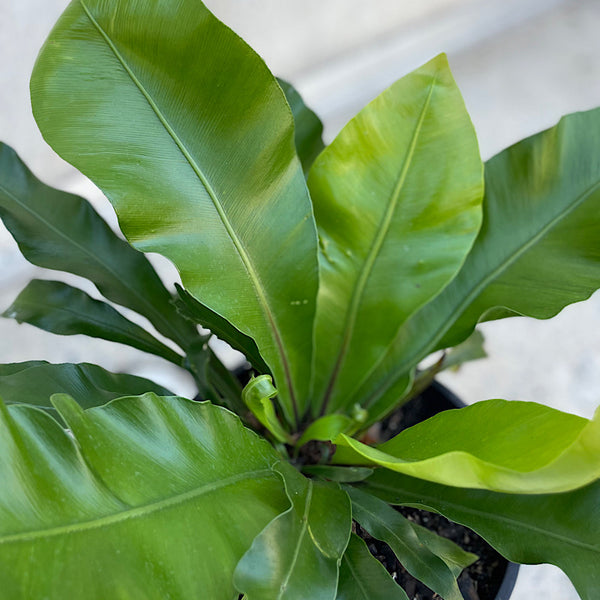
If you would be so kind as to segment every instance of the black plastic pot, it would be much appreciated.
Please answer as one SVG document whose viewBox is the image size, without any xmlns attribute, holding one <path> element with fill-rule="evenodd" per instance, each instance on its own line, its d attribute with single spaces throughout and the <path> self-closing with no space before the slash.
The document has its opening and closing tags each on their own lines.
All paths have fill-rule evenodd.
<svg viewBox="0 0 600 600">
<path fill-rule="evenodd" d="M 467 406 L 454 393 L 438 382 L 434 382 L 425 391 L 402 407 L 382 423 L 382 439 L 388 439 L 401 431 L 442 411 Z M 493 600 L 509 600 L 515 586 L 518 573 L 519 565 L 503 559 L 506 565 L 499 587 Z"/>
</svg>

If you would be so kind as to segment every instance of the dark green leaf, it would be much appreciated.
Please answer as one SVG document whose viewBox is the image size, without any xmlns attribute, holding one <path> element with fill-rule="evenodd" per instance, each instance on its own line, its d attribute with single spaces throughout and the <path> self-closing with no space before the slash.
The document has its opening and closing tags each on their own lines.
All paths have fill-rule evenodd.
<svg viewBox="0 0 600 600">
<path fill-rule="evenodd" d="M 505 492 L 534 494 L 569 491 L 588 484 L 600 477 L 600 407 L 592 421 L 531 402 L 488 400 L 460 409 L 445 411 L 403 431 L 391 440 L 375 448 L 362 443 L 343 434 L 336 440 L 338 447 L 333 460 L 339 464 L 357 464 L 380 465 L 397 472 L 448 485 Z"/>
<path fill-rule="evenodd" d="M 76 364 L 67 363 L 53 364 L 43 361 L 30 361 L 26 362 L 0 365 L 0 397 L 6 404 L 21 403 L 33 405 L 55 412 L 50 403 L 50 397 L 56 393 L 65 393 L 75 398 L 82 407 L 87 408 L 102 405 L 116 398 L 152 392 L 162 396 L 172 396 L 172 392 L 144 378 L 126 374 L 115 374 L 95 365 L 86 363 Z"/>
<path fill-rule="evenodd" d="M 372 556 L 363 540 L 353 533 L 347 549 L 344 554 L 341 566 L 338 590 L 336 600 L 409 600 L 403 589 L 394 581 L 380 562 Z"/>
<path fill-rule="evenodd" d="M 251 600 L 296 600 L 300 599 L 321 600 L 335 600 L 339 565 L 351 532 L 351 511 L 348 496 L 336 485 L 313 481 L 305 478 L 289 465 L 282 465 L 287 494 L 292 505 L 289 510 L 275 518 L 255 539 L 251 547 L 238 564 L 234 576 L 235 586 Z"/>
<path fill-rule="evenodd" d="M 480 227 L 483 190 L 483 168 L 474 129 L 444 55 L 440 55 L 393 85 L 361 111 L 315 161 L 308 178 L 320 239 L 320 281 L 316 330 L 314 399 L 316 412 L 335 411 L 358 402 L 368 410 L 372 405 L 358 400 L 348 401 L 361 381 L 379 362 L 402 324 L 417 310 L 442 290 L 460 269 Z"/>
<path fill-rule="evenodd" d="M 445 562 L 452 572 L 457 579 L 463 570 L 463 569 L 475 562 L 478 558 L 478 556 L 464 550 L 449 539 L 444 537 L 425 527 L 408 520 L 409 523 L 415 532 L 421 543 L 427 547 L 432 552 L 438 556 Z"/>
<path fill-rule="evenodd" d="M 305 104 L 301 96 L 295 88 L 288 82 L 278 78 L 277 80 L 283 91 L 294 116 L 295 134 L 295 142 L 296 150 L 302 164 L 305 174 L 307 174 L 313 162 L 319 154 L 325 148 L 322 138 L 323 126 L 318 116 L 309 108 Z"/>
<path fill-rule="evenodd" d="M 22 291 L 10 307 L 1 316 L 15 319 L 20 323 L 24 322 L 50 332 L 61 335 L 71 335 L 82 334 L 128 345 L 137 349 L 157 355 L 178 365 L 182 365 L 183 357 L 157 340 L 142 328 L 127 319 L 107 303 L 92 298 L 84 292 L 61 282 L 42 280 L 32 280 Z"/>
<path fill-rule="evenodd" d="M 362 467 L 350 467 L 326 465 L 309 465 L 303 467 L 302 471 L 308 475 L 320 477 L 333 481 L 348 483 L 361 481 L 367 478 L 373 473 L 373 469 Z"/>
<path fill-rule="evenodd" d="M 600 109 L 565 116 L 555 127 L 526 139 L 502 152 L 486 163 L 486 197 L 484 203 L 484 220 L 480 234 L 460 273 L 440 295 L 407 321 L 379 365 L 354 392 L 355 397 L 373 402 L 385 397 L 387 389 L 432 350 L 456 344 L 465 339 L 479 320 L 522 314 L 538 318 L 550 318 L 567 305 L 587 298 L 600 284 L 600 156 L 597 149 L 600 144 Z"/>
<path fill-rule="evenodd" d="M 10 147 L 0 143 L 0 217 L 17 242 L 25 258 L 36 265 L 50 269 L 66 271 L 88 279 L 94 283 L 103 296 L 115 303 L 125 306 L 148 318 L 158 331 L 184 347 L 195 335 L 195 329 L 178 315 L 171 304 L 171 296 L 144 255 L 116 236 L 85 199 L 46 186 L 31 173 Z"/>
<path fill-rule="evenodd" d="M 374 537 L 388 544 L 406 570 L 446 600 L 463 600 L 454 573 L 442 559 L 429 549 L 427 545 L 423 543 L 408 520 L 382 500 L 360 490 L 352 488 L 346 488 L 352 501 L 353 518 Z"/>
<path fill-rule="evenodd" d="M 178 267 L 184 287 L 201 302 L 253 339 L 273 374 L 287 421 L 297 423 L 308 406 L 314 318 L 318 280 L 317 239 L 311 204 L 300 163 L 294 150 L 293 119 L 283 92 L 261 59 L 234 33 L 215 18 L 199 0 L 169 2 L 83 0 L 71 3 L 56 25 L 39 56 L 31 81 L 33 112 L 44 137 L 56 151 L 94 181 L 113 203 L 126 238 L 140 250 L 162 253 Z"/>
<path fill-rule="evenodd" d="M 177 283 L 175 287 L 179 297 L 175 301 L 175 306 L 180 313 L 194 322 L 209 330 L 216 336 L 227 343 L 236 350 L 242 353 L 257 371 L 262 374 L 268 373 L 268 368 L 260 355 L 253 339 L 242 333 L 221 316 L 202 304 Z"/>
<path fill-rule="evenodd" d="M 0 407 L 0 480 L 10 493 L 0 493 L 0 575 L 3 596 L 12 600 L 55 599 L 105 600 L 118 598 L 232 600 L 237 597 L 232 586 L 232 573 L 237 562 L 266 524 L 289 506 L 280 476 L 271 469 L 278 456 L 266 442 L 242 426 L 234 414 L 209 404 L 146 394 L 140 397 L 124 398 L 85 412 L 68 396 L 54 396 L 54 402 L 71 431 L 74 439 L 42 411 L 22 406 Z"/>
<path fill-rule="evenodd" d="M 597 567 L 600 562 L 600 480 L 576 491 L 566 493 L 530 496 L 449 487 L 381 470 L 368 479 L 368 491 L 391 503 L 409 505 L 435 511 L 476 531 L 508 559 L 518 563 L 531 564 L 549 563 L 560 567 L 569 577 L 583 600 L 596 600 L 600 584 L 600 571 Z"/>
</svg>

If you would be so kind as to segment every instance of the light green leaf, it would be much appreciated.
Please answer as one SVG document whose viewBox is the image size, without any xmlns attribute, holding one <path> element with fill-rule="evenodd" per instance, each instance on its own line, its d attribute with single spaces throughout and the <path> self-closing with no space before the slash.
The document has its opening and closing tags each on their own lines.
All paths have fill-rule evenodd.
<svg viewBox="0 0 600 600">
<path fill-rule="evenodd" d="M 116 398 L 152 392 L 162 396 L 171 396 L 173 392 L 147 379 L 127 374 L 115 374 L 95 365 L 86 363 L 74 364 L 70 363 L 54 364 L 43 361 L 31 361 L 0 365 L 0 398 L 7 404 L 29 404 L 45 409 L 55 415 L 56 413 L 50 402 L 50 397 L 56 393 L 65 393 L 75 398 L 84 409 L 105 404 Z"/>
<path fill-rule="evenodd" d="M 237 330 L 231 323 L 201 303 L 179 285 L 175 284 L 178 297 L 174 302 L 177 309 L 182 315 L 212 332 L 216 336 L 230 345 L 236 350 L 244 354 L 247 360 L 261 373 L 268 373 L 268 368 L 261 357 L 253 339 Z"/>
<path fill-rule="evenodd" d="M 278 393 L 277 389 L 273 386 L 272 377 L 268 375 L 262 375 L 251 379 L 249 383 L 245 386 L 242 392 L 242 400 L 258 420 L 279 442 L 291 444 L 293 442 L 290 435 L 284 428 L 278 418 L 272 400 Z"/>
<path fill-rule="evenodd" d="M 483 190 L 483 170 L 474 129 L 444 55 L 440 55 L 387 89 L 357 115 L 315 161 L 308 178 L 320 239 L 320 282 L 316 328 L 316 363 L 320 367 L 314 376 L 314 412 L 333 411 L 353 404 L 348 402 L 361 378 L 373 368 L 385 353 L 401 325 L 418 309 L 444 288 L 461 267 L 480 227 Z"/>
<path fill-rule="evenodd" d="M 511 561 L 526 564 L 550 563 L 559 567 L 568 575 L 583 600 L 596 600 L 600 584 L 600 525 L 600 480 L 578 490 L 566 493 L 530 496 L 500 493 L 444 486 L 382 470 L 373 475 L 368 482 L 368 491 L 393 504 L 409 505 L 435 511 L 474 530 Z"/>
<path fill-rule="evenodd" d="M 82 0 L 71 3 L 56 25 L 39 56 L 31 81 L 33 112 L 44 137 L 57 152 L 95 182 L 113 203 L 126 238 L 139 250 L 162 253 L 178 267 L 184 287 L 201 302 L 254 340 L 273 374 L 287 421 L 297 424 L 307 408 L 312 358 L 312 332 L 318 276 L 316 231 L 302 169 L 294 148 L 293 119 L 282 90 L 261 59 L 235 34 L 215 18 L 199 0 L 108 2 L 104 0 Z"/>
<path fill-rule="evenodd" d="M 486 163 L 486 190 L 483 225 L 475 245 L 459 274 L 439 296 L 408 320 L 375 370 L 354 390 L 353 397 L 372 402 L 384 397 L 394 382 L 434 349 L 455 345 L 467 337 L 478 321 L 520 314 L 540 318 L 552 317 L 568 304 L 586 299 L 600 286 L 600 158 L 597 149 L 600 143 L 600 109 L 565 116 L 555 127 L 526 139 L 500 153 Z"/>
<path fill-rule="evenodd" d="M 278 78 L 277 80 L 283 91 L 294 116 L 295 134 L 295 142 L 296 150 L 302 164 L 305 174 L 307 174 L 311 166 L 318 155 L 325 148 L 322 138 L 323 126 L 319 118 L 311 109 L 307 107 L 298 91 L 288 82 Z"/>
<path fill-rule="evenodd" d="M 31 280 L 2 316 L 15 319 L 20 323 L 24 322 L 50 332 L 61 335 L 71 335 L 82 334 L 128 345 L 143 351 L 154 354 L 181 366 L 184 358 L 156 339 L 139 326 L 130 321 L 108 304 L 92 298 L 84 292 L 62 282 L 42 280 Z"/>
<path fill-rule="evenodd" d="M 343 557 L 340 573 L 338 592 L 336 600 L 409 600 L 403 589 L 394 581 L 380 562 L 371 555 L 365 543 L 359 536 L 352 534 L 348 547 Z"/>
<path fill-rule="evenodd" d="M 335 600 L 339 566 L 351 533 L 351 511 L 348 496 L 337 485 L 308 480 L 288 465 L 281 465 L 288 496 L 292 505 L 289 510 L 275 518 L 255 539 L 251 547 L 237 565 L 234 576 L 235 586 L 251 600 L 296 600 L 302 598 L 314 600 Z"/>
<path fill-rule="evenodd" d="M 41 410 L 20 406 L 0 407 L 0 479 L 10 492 L 0 494 L 0 576 L 4 596 L 13 600 L 139 598 L 161 600 L 168 598 L 198 598 L 220 600 L 236 598 L 231 579 L 234 566 L 263 527 L 288 506 L 280 476 L 271 469 L 278 456 L 266 442 L 242 426 L 234 414 L 209 404 L 149 394 L 121 399 L 84 412 L 69 396 L 55 396 L 53 401 L 73 434 L 74 439 Z"/>
<path fill-rule="evenodd" d="M 108 300 L 127 307 L 148 318 L 160 333 L 172 339 L 183 348 L 195 337 L 195 328 L 179 316 L 171 304 L 171 296 L 146 258 L 117 236 L 85 199 L 47 186 L 33 175 L 9 146 L 0 143 L 0 217 L 17 242 L 25 258 L 35 265 L 51 269 L 65 271 L 89 279 Z"/>
<path fill-rule="evenodd" d="M 333 461 L 337 463 L 380 465 L 394 471 L 435 482 L 453 486 L 486 489 L 503 492 L 537 494 L 568 491 L 585 485 L 600 477 L 600 408 L 591 421 L 534 403 L 498 400 L 488 400 L 460 409 L 446 411 L 405 430 L 389 441 L 374 448 L 342 434 L 336 441 L 338 449 Z"/>
<path fill-rule="evenodd" d="M 382 500 L 355 488 L 346 488 L 352 501 L 353 518 L 375 538 L 387 543 L 406 570 L 446 600 L 463 600 L 454 573 L 442 559 L 429 549 L 428 545 L 423 543 L 408 520 Z"/>
</svg>

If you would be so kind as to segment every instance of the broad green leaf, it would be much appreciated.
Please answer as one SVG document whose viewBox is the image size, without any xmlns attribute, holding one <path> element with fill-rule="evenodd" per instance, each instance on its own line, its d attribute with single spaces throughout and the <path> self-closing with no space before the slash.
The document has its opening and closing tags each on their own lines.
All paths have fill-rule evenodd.
<svg viewBox="0 0 600 600">
<path fill-rule="evenodd" d="M 463 600 L 454 573 L 442 559 L 429 549 L 428 545 L 423 543 L 408 520 L 382 500 L 360 490 L 352 488 L 346 488 L 352 501 L 353 518 L 375 538 L 387 543 L 406 570 L 439 595 L 445 600 Z"/>
<path fill-rule="evenodd" d="M 105 404 L 116 398 L 153 392 L 162 396 L 171 396 L 172 392 L 147 379 L 133 375 L 111 373 L 98 366 L 86 363 L 74 364 L 70 363 L 54 364 L 43 361 L 31 361 L 0 365 L 0 398 L 7 404 L 25 404 L 34 405 L 56 414 L 50 402 L 50 397 L 56 393 L 65 393 L 75 398 L 84 409 Z"/>
<path fill-rule="evenodd" d="M 502 492 L 539 494 L 572 490 L 585 485 L 600 477 L 600 407 L 591 421 L 534 403 L 498 400 L 488 400 L 460 409 L 446 411 L 405 430 L 389 441 L 375 448 L 364 444 L 343 434 L 337 439 L 338 449 L 334 459 L 336 463 L 379 465 L 394 471 L 446 485 L 493 490 Z"/>
<path fill-rule="evenodd" d="M 12 600 L 140 598 L 158 600 L 169 598 L 197 598 L 223 600 L 237 598 L 231 582 L 233 569 L 254 538 L 276 515 L 289 506 L 280 476 L 271 469 L 278 457 L 269 444 L 242 426 L 234 414 L 209 404 L 149 394 L 121 399 L 84 412 L 69 396 L 55 396 L 53 400 L 75 439 L 41 410 L 20 406 L 0 407 L 0 478 L 7 493 L 0 494 L 0 576 L 3 596 Z"/>
<path fill-rule="evenodd" d="M 245 386 L 242 392 L 242 399 L 246 405 L 258 420 L 279 442 L 291 444 L 292 440 L 290 435 L 284 428 L 279 420 L 272 400 L 278 393 L 277 389 L 273 386 L 272 377 L 268 375 L 263 375 L 251 379 L 249 383 Z"/>
<path fill-rule="evenodd" d="M 483 170 L 474 129 L 444 55 L 440 55 L 387 89 L 358 114 L 316 160 L 308 178 L 320 239 L 320 282 L 316 328 L 316 370 L 313 393 L 316 413 L 324 406 L 330 412 L 346 406 L 356 386 L 382 357 L 402 324 L 418 309 L 444 288 L 461 267 L 480 227 L 483 190 Z"/>
<path fill-rule="evenodd" d="M 236 350 L 244 354 L 247 360 L 261 373 L 268 373 L 268 368 L 261 357 L 253 339 L 237 330 L 231 323 L 201 303 L 179 285 L 175 284 L 178 297 L 174 302 L 177 309 L 182 315 L 212 332 L 216 336 L 230 345 Z"/>
<path fill-rule="evenodd" d="M 382 470 L 373 475 L 368 482 L 368 491 L 393 504 L 409 505 L 435 511 L 474 530 L 511 561 L 526 564 L 550 563 L 559 567 L 568 575 L 583 600 L 596 600 L 600 584 L 600 571 L 597 567 L 600 561 L 600 480 L 573 492 L 533 496 L 508 494 L 444 486 Z"/>
<path fill-rule="evenodd" d="M 467 281 L 461 276 L 448 292 L 455 298 L 462 296 L 456 311 L 461 315 L 439 344 L 452 346 L 468 335 L 483 314 L 498 307 L 512 312 L 538 318 L 551 318 L 568 304 L 588 298 L 600 285 L 600 158 L 595 150 L 600 142 L 600 108 L 584 113 L 576 113 L 565 117 L 553 128 L 524 140 L 491 159 L 486 165 L 486 209 L 482 234 L 464 267 L 472 272 Z"/>
<path fill-rule="evenodd" d="M 381 563 L 371 555 L 364 541 L 357 534 L 352 534 L 341 564 L 338 591 L 336 600 L 409 600 L 405 592 L 392 578 Z"/>
<path fill-rule="evenodd" d="M 383 397 L 390 386 L 432 350 L 456 344 L 465 339 L 479 320 L 492 319 L 518 314 L 539 318 L 551 318 L 568 304 L 586 299 L 600 286 L 600 156 L 597 150 L 600 140 L 600 109 L 565 116 L 555 127 L 526 139 L 507 149 L 488 161 L 485 168 L 486 190 L 483 225 L 475 245 L 459 274 L 441 294 L 406 322 L 377 368 L 354 392 L 357 399 L 372 401 Z"/>
<path fill-rule="evenodd" d="M 302 472 L 312 476 L 320 477 L 332 481 L 347 483 L 363 481 L 373 473 L 373 469 L 362 467 L 353 467 L 326 465 L 307 465 L 302 467 Z"/>
<path fill-rule="evenodd" d="M 351 511 L 348 496 L 337 485 L 308 480 L 288 465 L 283 470 L 287 494 L 292 505 L 290 509 L 277 517 L 256 537 L 250 548 L 237 565 L 234 576 L 235 586 L 251 600 L 296 600 L 300 599 L 323 600 L 335 600 L 338 581 L 338 569 L 351 533 Z"/>
<path fill-rule="evenodd" d="M 184 348 L 195 336 L 195 329 L 178 315 L 171 304 L 171 296 L 146 258 L 114 233 L 85 199 L 47 186 L 34 176 L 9 146 L 0 143 L 0 217 L 17 242 L 25 258 L 35 265 L 51 269 L 69 272 L 91 280 L 103 296 L 115 303 L 125 306 L 148 318 L 158 331 Z"/>
<path fill-rule="evenodd" d="M 298 91 L 287 81 L 278 78 L 277 80 L 285 95 L 294 117 L 295 133 L 295 142 L 296 150 L 303 167 L 305 174 L 307 174 L 311 166 L 318 155 L 325 148 L 322 138 L 323 126 L 319 118 L 311 109 L 307 107 Z"/>
<path fill-rule="evenodd" d="M 99 186 L 114 206 L 127 239 L 139 250 L 157 252 L 169 258 L 179 270 L 184 287 L 201 302 L 254 340 L 273 374 L 287 421 L 297 423 L 307 408 L 312 358 L 312 331 L 317 289 L 317 241 L 312 209 L 301 166 L 294 149 L 293 119 L 282 90 L 261 59 L 234 33 L 215 18 L 199 0 L 110 2 L 105 0 L 83 0 L 72 2 L 55 26 L 39 56 L 31 81 L 33 111 L 43 135 L 53 148 Z"/>
<path fill-rule="evenodd" d="M 42 280 L 31 280 L 2 316 L 15 319 L 20 323 L 24 322 L 50 332 L 61 335 L 72 335 L 81 334 L 129 345 L 140 350 L 154 354 L 181 366 L 184 358 L 165 345 L 137 325 L 130 321 L 108 304 L 92 298 L 84 292 L 62 282 Z"/>
</svg>

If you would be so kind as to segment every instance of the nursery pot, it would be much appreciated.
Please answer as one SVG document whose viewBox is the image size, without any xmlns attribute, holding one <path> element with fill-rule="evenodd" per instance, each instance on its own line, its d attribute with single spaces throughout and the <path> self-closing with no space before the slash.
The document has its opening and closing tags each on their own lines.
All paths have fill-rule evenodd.
<svg viewBox="0 0 600 600">
<path fill-rule="evenodd" d="M 465 600 L 509 600 L 516 582 L 519 565 L 506 560 L 479 536 L 464 526 L 450 522 L 442 517 L 423 511 L 398 507 L 399 511 L 418 521 L 422 517 L 422 524 L 436 531 L 436 527 L 442 527 L 441 533 L 453 532 L 450 538 L 462 545 L 461 538 L 468 540 L 470 546 L 465 549 L 481 556 L 483 560 L 478 561 L 464 571 L 459 581 Z M 465 405 L 456 395 L 435 380 L 425 391 L 404 405 L 382 422 L 380 434 L 381 441 L 391 438 L 403 430 L 445 410 L 464 407 Z M 405 572 L 399 578 L 401 582 L 406 578 L 404 587 L 423 586 Z M 479 595 L 479 586 L 486 588 L 485 595 Z M 433 596 L 420 595 L 416 597 L 427 600 Z M 490 572 L 489 581 L 485 580 L 483 573 Z M 421 593 L 427 594 L 426 588 Z"/>
</svg>

